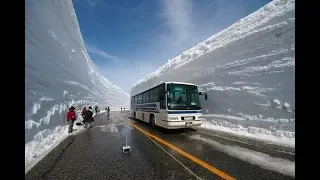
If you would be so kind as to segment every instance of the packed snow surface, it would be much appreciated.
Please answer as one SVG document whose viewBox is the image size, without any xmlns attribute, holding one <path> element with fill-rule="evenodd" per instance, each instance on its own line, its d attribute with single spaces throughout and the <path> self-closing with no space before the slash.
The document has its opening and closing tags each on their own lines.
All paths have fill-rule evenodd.
<svg viewBox="0 0 320 180">
<path fill-rule="evenodd" d="M 288 142 L 282 145 L 294 147 L 295 131 L 295 0 L 275 0 L 211 37 L 172 59 L 154 72 L 134 84 L 130 94 L 134 95 L 162 82 L 171 81 L 179 81 L 197 84 L 199 89 L 208 93 L 208 101 L 201 97 L 202 110 L 205 120 L 203 127 L 227 132 L 231 132 L 241 135 L 251 135 L 263 140 L 267 139 L 276 142 Z"/>
<path fill-rule="evenodd" d="M 199 140 L 210 145 L 215 149 L 222 152 L 225 152 L 231 156 L 238 158 L 242 160 L 247 161 L 252 164 L 257 165 L 265 169 L 274 171 L 290 176 L 295 177 L 295 162 L 289 160 L 278 158 L 273 157 L 267 154 L 243 148 L 242 147 L 225 145 L 219 143 L 203 137 L 200 135 L 193 135 L 189 138 Z"/>
<path fill-rule="evenodd" d="M 34 162 L 63 139 L 67 136 L 66 115 L 68 109 L 71 105 L 75 106 L 77 111 L 81 111 L 82 107 L 91 105 L 92 106 L 98 105 L 101 110 L 108 106 L 113 110 L 122 107 L 129 107 L 129 94 L 112 84 L 109 80 L 102 76 L 95 65 L 90 58 L 86 50 L 73 5 L 71 0 L 55 1 L 49 1 L 27 0 L 25 3 L 25 76 L 26 83 L 25 88 L 25 161 L 26 167 Z"/>
</svg>

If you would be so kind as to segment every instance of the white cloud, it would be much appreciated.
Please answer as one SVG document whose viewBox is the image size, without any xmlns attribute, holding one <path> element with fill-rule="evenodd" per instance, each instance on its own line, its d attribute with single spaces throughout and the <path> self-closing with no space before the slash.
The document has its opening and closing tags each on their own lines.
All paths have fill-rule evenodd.
<svg viewBox="0 0 320 180">
<path fill-rule="evenodd" d="M 96 7 L 96 3 L 94 1 L 90 0 L 86 0 L 88 4 L 91 8 L 95 8 Z"/>
<path fill-rule="evenodd" d="M 99 68 L 100 72 L 108 79 L 125 91 L 129 93 L 130 93 L 132 84 L 137 81 L 144 76 L 154 71 L 159 67 L 159 63 L 157 63 L 150 61 L 132 61 L 129 66 L 128 63 L 120 64 L 118 64 L 114 66 L 104 65 L 100 65 Z"/>
<path fill-rule="evenodd" d="M 179 41 L 183 41 L 187 39 L 190 35 L 192 22 L 192 2 L 189 0 L 164 0 L 163 3 L 163 11 L 166 22 L 169 27 L 177 37 Z"/>
<path fill-rule="evenodd" d="M 123 61 L 120 58 L 107 53 L 108 52 L 106 52 L 94 47 L 95 46 L 87 45 L 86 44 L 86 48 L 89 53 L 92 53 L 100 56 L 106 59 L 109 59 L 114 61 L 115 62 Z"/>
</svg>

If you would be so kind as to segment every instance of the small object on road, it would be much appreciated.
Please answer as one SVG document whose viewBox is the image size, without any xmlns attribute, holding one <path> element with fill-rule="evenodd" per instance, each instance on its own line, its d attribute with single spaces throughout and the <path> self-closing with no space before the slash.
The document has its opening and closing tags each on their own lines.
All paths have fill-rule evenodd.
<svg viewBox="0 0 320 180">
<path fill-rule="evenodd" d="M 126 127 L 126 136 L 125 134 L 126 141 L 125 146 L 122 147 L 122 152 L 125 153 L 131 152 L 131 147 L 127 145 L 127 125 Z"/>
<path fill-rule="evenodd" d="M 129 146 L 123 146 L 123 153 L 126 153 L 131 152 L 131 147 Z"/>
<path fill-rule="evenodd" d="M 81 122 L 77 122 L 77 123 L 75 124 L 79 126 L 83 124 Z"/>
</svg>

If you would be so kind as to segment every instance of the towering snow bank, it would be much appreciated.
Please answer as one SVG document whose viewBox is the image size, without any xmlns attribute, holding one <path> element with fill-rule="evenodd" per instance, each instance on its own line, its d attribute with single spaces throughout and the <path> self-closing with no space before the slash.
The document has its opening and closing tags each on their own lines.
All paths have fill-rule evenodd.
<svg viewBox="0 0 320 180">
<path fill-rule="evenodd" d="M 202 101 L 203 112 L 208 123 L 217 127 L 222 127 L 246 129 L 252 134 L 259 134 L 263 133 L 276 134 L 279 138 L 283 137 L 294 138 L 295 126 L 295 33 L 295 0 L 274 0 L 257 11 L 246 17 L 194 47 L 184 52 L 180 55 L 170 60 L 164 65 L 154 72 L 148 75 L 134 84 L 132 89 L 131 94 L 135 94 L 149 87 L 164 81 L 181 81 L 193 83 L 199 85 L 200 89 L 208 92 L 209 97 L 208 101 Z M 223 130 L 224 128 L 214 128 Z M 235 133 L 240 131 L 234 130 Z"/>
<path fill-rule="evenodd" d="M 90 58 L 87 52 L 83 41 L 73 5 L 71 0 L 65 1 L 47 1 L 27 0 L 25 6 L 26 6 L 25 21 L 25 46 L 26 44 L 25 54 L 26 58 L 25 63 L 26 88 L 25 86 L 25 122 L 26 164 L 28 164 L 40 155 L 39 153 L 51 147 L 62 138 L 64 137 L 66 121 L 65 116 L 68 108 L 72 105 L 76 107 L 78 111 L 84 106 L 93 105 L 97 105 L 104 109 L 105 107 L 109 106 L 113 109 L 123 107 L 129 107 L 129 94 L 125 92 L 102 76 Z"/>
</svg>

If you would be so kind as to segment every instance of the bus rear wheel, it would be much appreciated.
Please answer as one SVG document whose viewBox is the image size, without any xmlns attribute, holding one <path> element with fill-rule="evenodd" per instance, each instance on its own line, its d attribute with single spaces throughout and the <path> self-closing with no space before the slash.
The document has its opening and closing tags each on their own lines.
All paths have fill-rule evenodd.
<svg viewBox="0 0 320 180">
<path fill-rule="evenodd" d="M 150 124 L 152 128 L 155 128 L 155 120 L 154 115 L 150 115 Z"/>
<path fill-rule="evenodd" d="M 133 119 L 136 120 L 136 112 L 134 112 Z"/>
</svg>

